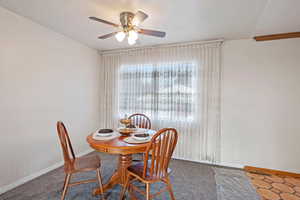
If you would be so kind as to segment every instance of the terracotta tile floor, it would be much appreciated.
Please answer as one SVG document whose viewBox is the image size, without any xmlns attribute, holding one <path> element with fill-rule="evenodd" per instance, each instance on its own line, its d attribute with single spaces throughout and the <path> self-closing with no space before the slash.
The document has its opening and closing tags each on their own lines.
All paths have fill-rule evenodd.
<svg viewBox="0 0 300 200">
<path fill-rule="evenodd" d="M 247 174 L 250 178 L 252 183 L 255 187 L 257 191 L 261 196 L 263 200 L 300 200 L 300 178 L 284 177 L 272 175 L 264 175 L 253 173 L 251 173 L 247 172 Z"/>
</svg>

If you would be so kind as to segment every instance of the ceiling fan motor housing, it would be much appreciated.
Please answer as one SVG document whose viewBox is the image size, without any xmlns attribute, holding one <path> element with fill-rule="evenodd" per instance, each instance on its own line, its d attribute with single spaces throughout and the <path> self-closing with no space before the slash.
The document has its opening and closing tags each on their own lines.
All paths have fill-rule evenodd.
<svg viewBox="0 0 300 200">
<path fill-rule="evenodd" d="M 120 21 L 124 30 L 124 32 L 127 32 L 133 29 L 132 20 L 134 16 L 134 13 L 130 12 L 123 12 L 121 13 L 120 14 Z"/>
</svg>

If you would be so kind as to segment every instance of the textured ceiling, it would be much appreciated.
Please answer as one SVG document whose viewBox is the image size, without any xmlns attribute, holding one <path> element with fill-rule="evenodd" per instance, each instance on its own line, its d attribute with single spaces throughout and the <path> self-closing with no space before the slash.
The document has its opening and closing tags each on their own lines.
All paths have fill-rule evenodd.
<svg viewBox="0 0 300 200">
<path fill-rule="evenodd" d="M 251 38 L 255 35 L 287 32 L 300 31 L 300 0 L 130 0 L 41 0 L 0 0 L 0 6 L 8 9 L 18 14 L 26 17 L 40 24 L 63 34 L 89 46 L 100 50 L 107 49 L 125 48 L 129 46 L 125 40 L 121 43 L 117 42 L 115 38 L 111 38 L 106 40 L 98 40 L 97 36 L 115 31 L 114 27 L 92 21 L 87 18 L 91 15 L 114 22 L 119 24 L 119 13 L 123 11 L 129 11 L 136 12 L 139 8 L 149 14 L 149 18 L 142 24 L 142 27 L 152 29 L 162 30 L 167 32 L 166 38 L 157 38 L 149 36 L 141 36 L 137 46 L 141 46 L 176 42 L 222 38 L 229 39 Z"/>
</svg>

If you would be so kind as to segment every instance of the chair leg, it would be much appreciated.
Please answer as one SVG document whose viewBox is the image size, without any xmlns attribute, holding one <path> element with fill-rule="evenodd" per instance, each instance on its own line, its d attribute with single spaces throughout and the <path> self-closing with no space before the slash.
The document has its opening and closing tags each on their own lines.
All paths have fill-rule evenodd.
<svg viewBox="0 0 300 200">
<path fill-rule="evenodd" d="M 125 185 L 124 185 L 120 196 L 120 200 L 123 200 L 124 198 L 124 196 L 128 187 L 130 178 L 130 177 L 129 173 L 126 178 Z"/>
<path fill-rule="evenodd" d="M 62 191 L 65 187 L 67 179 L 67 175 L 65 175 L 64 183 L 62 189 Z"/>
<path fill-rule="evenodd" d="M 150 183 L 147 183 L 146 186 L 146 200 L 150 200 Z"/>
<path fill-rule="evenodd" d="M 175 195 L 174 195 L 171 183 L 169 177 L 167 177 L 166 180 L 167 184 L 167 188 L 170 194 L 172 200 L 175 200 Z"/>
<path fill-rule="evenodd" d="M 105 200 L 105 197 L 103 187 L 101 175 L 100 168 L 99 168 L 95 171 L 97 172 L 97 176 L 100 188 L 101 194 L 101 198 L 104 200 Z"/>
<path fill-rule="evenodd" d="M 67 174 L 65 178 L 64 186 L 63 191 L 61 198 L 61 200 L 64 200 L 68 189 L 71 176 L 71 174 Z"/>
</svg>

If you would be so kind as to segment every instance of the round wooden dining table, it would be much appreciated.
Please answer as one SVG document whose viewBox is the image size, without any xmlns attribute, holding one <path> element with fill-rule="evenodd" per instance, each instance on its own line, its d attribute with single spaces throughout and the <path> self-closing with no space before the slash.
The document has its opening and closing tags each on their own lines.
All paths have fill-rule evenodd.
<svg viewBox="0 0 300 200">
<path fill-rule="evenodd" d="M 118 161 L 118 165 L 115 172 L 114 173 L 106 184 L 104 184 L 104 189 L 103 187 L 104 192 L 113 187 L 117 184 L 124 185 L 126 180 L 127 175 L 126 170 L 127 172 L 127 167 L 131 165 L 132 161 L 132 154 L 143 153 L 146 151 L 147 145 L 150 143 L 134 144 L 130 144 L 125 142 L 124 139 L 130 136 L 120 136 L 110 140 L 97 140 L 93 139 L 93 134 L 91 134 L 87 137 L 87 141 L 91 147 L 97 151 L 111 154 L 115 154 L 119 155 Z M 100 188 L 96 188 L 93 192 L 94 196 L 95 195 L 101 194 Z M 146 131 L 151 134 L 153 134 L 157 131 L 151 130 Z"/>
</svg>

